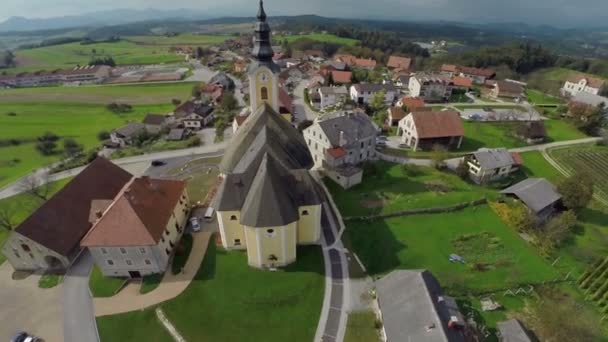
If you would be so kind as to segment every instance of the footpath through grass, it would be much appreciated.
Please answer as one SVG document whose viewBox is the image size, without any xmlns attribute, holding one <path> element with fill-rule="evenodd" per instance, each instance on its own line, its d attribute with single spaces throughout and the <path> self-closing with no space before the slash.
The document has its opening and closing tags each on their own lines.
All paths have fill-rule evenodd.
<svg viewBox="0 0 608 342">
<path fill-rule="evenodd" d="M 385 162 L 379 162 L 366 165 L 364 173 L 364 182 L 348 190 L 343 189 L 331 180 L 326 178 L 326 183 L 343 216 L 360 216 L 384 213 L 389 213 L 407 209 L 425 208 L 447 206 L 478 200 L 488 196 L 492 196 L 496 192 L 464 181 L 455 175 L 441 172 L 429 167 L 422 167 L 416 168 L 416 173 L 408 176 L 405 169 L 401 166 Z"/>
<path fill-rule="evenodd" d="M 212 239 L 201 267 L 195 278 L 186 291 L 174 299 L 160 305 L 168 318 L 187 341 L 294 341 L 310 342 L 314 337 L 321 309 L 324 292 L 324 268 L 320 247 L 302 247 L 297 250 L 298 258 L 295 264 L 276 272 L 263 271 L 248 267 L 245 253 L 238 251 L 227 252 L 216 247 Z M 97 322 L 102 341 L 169 341 L 154 315 L 154 307 L 143 311 L 98 318 Z"/>
</svg>

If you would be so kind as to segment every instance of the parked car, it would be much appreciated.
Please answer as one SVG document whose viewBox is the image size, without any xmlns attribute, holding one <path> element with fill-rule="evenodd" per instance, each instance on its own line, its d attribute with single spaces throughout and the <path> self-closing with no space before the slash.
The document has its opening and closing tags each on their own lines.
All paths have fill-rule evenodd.
<svg viewBox="0 0 608 342">
<path fill-rule="evenodd" d="M 151 162 L 151 166 L 156 167 L 167 165 L 165 164 L 167 163 L 161 160 L 154 160 Z"/>
<path fill-rule="evenodd" d="M 199 221 L 197 217 L 193 216 L 194 217 L 191 217 L 189 221 L 193 232 L 198 232 L 202 229 L 201 228 Z"/>
<path fill-rule="evenodd" d="M 39 338 L 33 335 L 31 335 L 25 332 L 19 332 L 13 336 L 10 341 L 11 342 L 42 342 L 42 339 Z"/>
<path fill-rule="evenodd" d="M 397 146 L 400 148 L 408 148 L 409 146 L 409 145 L 405 143 L 401 143 Z"/>
<path fill-rule="evenodd" d="M 387 146 L 386 145 L 386 142 L 381 140 L 376 142 L 376 146 L 383 147 Z"/>
<path fill-rule="evenodd" d="M 385 141 L 389 138 L 386 136 L 380 135 L 382 136 L 378 136 L 377 139 L 377 140 L 381 141 Z"/>
</svg>

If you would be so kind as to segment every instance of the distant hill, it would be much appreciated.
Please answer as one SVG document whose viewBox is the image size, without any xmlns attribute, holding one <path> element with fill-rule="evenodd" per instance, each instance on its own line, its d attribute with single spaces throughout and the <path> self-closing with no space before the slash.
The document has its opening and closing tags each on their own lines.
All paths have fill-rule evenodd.
<svg viewBox="0 0 608 342">
<path fill-rule="evenodd" d="M 81 27 L 99 27 L 126 24 L 136 22 L 153 20 L 178 19 L 198 20 L 209 19 L 210 17 L 206 12 L 182 9 L 170 10 L 164 10 L 148 9 L 140 10 L 118 9 L 116 10 L 89 13 L 81 15 L 46 18 L 36 18 L 32 19 L 20 17 L 11 17 L 0 24 L 0 32 L 9 32 L 50 30 Z"/>
</svg>

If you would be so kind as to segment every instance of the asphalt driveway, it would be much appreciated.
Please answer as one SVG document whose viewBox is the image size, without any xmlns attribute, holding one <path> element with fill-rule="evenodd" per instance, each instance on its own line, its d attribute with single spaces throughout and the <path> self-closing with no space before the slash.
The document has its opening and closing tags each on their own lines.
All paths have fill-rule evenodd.
<svg viewBox="0 0 608 342">
<path fill-rule="evenodd" d="M 48 342 L 63 342 L 63 319 L 61 298 L 63 288 L 61 284 L 51 289 L 42 289 L 38 287 L 39 275 L 31 275 L 25 279 L 19 280 L 12 280 L 13 269 L 8 262 L 4 262 L 0 267 L 0 341 L 8 341 L 17 331 L 26 331 L 42 338 Z"/>
</svg>

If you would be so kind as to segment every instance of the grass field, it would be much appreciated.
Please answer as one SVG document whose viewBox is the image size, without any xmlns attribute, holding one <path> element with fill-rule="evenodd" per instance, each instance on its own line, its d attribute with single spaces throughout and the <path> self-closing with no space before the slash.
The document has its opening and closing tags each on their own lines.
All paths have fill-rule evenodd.
<svg viewBox="0 0 608 342">
<path fill-rule="evenodd" d="M 361 312 L 355 312 L 349 313 L 348 317 L 346 330 L 344 340 L 344 342 L 377 342 L 381 341 L 379 332 L 375 325 L 376 321 L 376 314 L 372 311 L 365 311 Z"/>
<path fill-rule="evenodd" d="M 563 176 L 552 165 L 548 163 L 540 152 L 535 151 L 533 152 L 529 152 L 521 153 L 524 163 L 523 169 L 526 174 L 530 177 L 543 177 L 554 183 L 558 182 Z"/>
<path fill-rule="evenodd" d="M 183 101 L 190 98 L 192 87 L 197 83 L 184 82 L 179 83 L 128 85 L 107 85 L 95 86 L 97 85 L 74 87 L 49 87 L 6 89 L 0 90 L 0 103 L 28 103 L 37 102 L 46 103 L 69 103 L 106 104 L 113 102 L 144 105 L 149 104 L 170 104 L 172 99 L 179 99 Z"/>
<path fill-rule="evenodd" d="M 338 185 L 327 178 L 326 183 L 332 194 L 343 216 L 358 216 L 393 212 L 406 209 L 447 206 L 476 200 L 493 195 L 493 191 L 465 182 L 453 174 L 442 173 L 429 167 L 419 167 L 419 173 L 413 176 L 407 176 L 401 165 L 396 165 L 384 162 L 377 162 L 377 171 L 373 171 L 368 165 L 364 173 L 364 179 L 362 183 L 348 190 L 344 190 Z"/>
<path fill-rule="evenodd" d="M 47 289 L 52 288 L 58 285 L 62 281 L 62 277 L 61 275 L 51 274 L 45 274 L 40 277 L 38 284 L 39 288 Z"/>
<path fill-rule="evenodd" d="M 129 121 L 140 121 L 148 113 L 167 113 L 174 107 L 170 105 L 150 105 L 134 106 L 134 111 L 128 114 L 118 115 L 110 112 L 102 105 L 75 103 L 1 103 L 0 108 L 0 138 L 5 139 L 15 138 L 24 139 L 30 139 L 30 141 L 16 146 L 0 147 L 0 186 L 7 184 L 35 169 L 61 159 L 61 154 L 49 156 L 42 156 L 35 148 L 34 139 L 48 131 L 52 132 L 63 138 L 73 138 L 87 149 L 100 146 L 96 134 L 103 130 L 109 131 L 125 124 Z M 17 116 L 8 116 L 8 112 L 14 112 Z M 58 150 L 62 148 L 60 140 Z"/>
<path fill-rule="evenodd" d="M 89 287 L 93 297 L 110 297 L 117 293 L 117 291 L 121 288 L 125 281 L 125 278 L 106 277 L 102 274 L 101 270 L 96 266 L 93 267 L 89 281 Z"/>
<path fill-rule="evenodd" d="M 48 71 L 58 69 L 72 68 L 77 65 L 87 65 L 93 57 L 104 57 L 109 56 L 113 58 L 118 65 L 171 63 L 184 61 L 184 57 L 169 52 L 167 46 L 143 45 L 123 40 L 118 42 L 83 45 L 79 43 L 73 43 L 29 49 L 16 50 L 15 54 L 17 59 L 17 67 L 5 70 L 10 73 L 15 73 L 27 71 L 47 70 Z"/>
<path fill-rule="evenodd" d="M 356 45 L 359 41 L 355 39 L 339 37 L 335 35 L 331 34 L 324 34 L 320 33 L 318 34 L 294 35 L 290 35 L 286 36 L 278 35 L 273 36 L 273 40 L 276 42 L 286 40 L 290 42 L 305 38 L 322 42 L 333 43 L 343 45 L 347 45 L 352 46 Z"/>
<path fill-rule="evenodd" d="M 152 275 L 144 276 L 142 282 L 139 293 L 144 294 L 150 292 L 157 288 L 162 280 L 163 276 L 163 274 L 154 274 Z"/>
<path fill-rule="evenodd" d="M 533 104 L 560 104 L 564 103 L 564 100 L 560 98 L 553 96 L 545 94 L 542 92 L 537 90 L 531 89 L 529 89 L 525 91 L 529 102 Z"/>
<path fill-rule="evenodd" d="M 298 261 L 283 271 L 271 272 L 254 269 L 247 265 L 246 253 L 238 251 L 227 252 L 216 248 L 212 239 L 202 265 L 194 280 L 185 291 L 175 299 L 160 305 L 168 318 L 187 341 L 307 341 L 313 340 L 320 314 L 324 291 L 324 275 L 321 251 L 318 247 L 305 247 L 298 249 Z M 143 311 L 98 318 L 97 323 L 102 341 L 169 341 L 155 318 L 153 309 L 147 309 Z"/>
<path fill-rule="evenodd" d="M 8 210 L 8 212 L 12 213 L 12 221 L 15 227 L 25 220 L 30 215 L 42 204 L 42 201 L 28 194 L 21 194 L 0 200 L 0 208 Z M 66 184 L 71 180 L 69 179 L 66 179 L 49 184 L 49 196 L 60 190 Z M 0 229 L 0 246 L 2 246 L 8 237 L 10 232 L 4 229 Z M 0 265 L 5 261 L 4 255 L 0 253 Z"/>
<path fill-rule="evenodd" d="M 559 94 L 559 90 L 570 76 L 580 74 L 582 73 L 569 69 L 553 67 L 555 68 L 547 68 L 538 70 L 531 73 L 526 76 L 526 80 L 528 84 L 528 89 L 535 89 L 551 95 L 558 96 Z M 588 76 L 599 77 L 593 75 Z"/>
<path fill-rule="evenodd" d="M 122 39 L 140 45 L 149 46 L 147 45 L 158 46 L 190 45 L 202 46 L 219 44 L 232 37 L 228 35 L 208 35 L 188 33 L 185 33 L 170 37 L 164 36 L 127 36 Z"/>
<path fill-rule="evenodd" d="M 489 207 L 483 206 L 452 213 L 408 216 L 372 222 L 350 222 L 346 230 L 346 234 L 355 251 L 371 275 L 387 273 L 394 269 L 428 269 L 438 278 L 442 286 L 456 290 L 464 289 L 473 290 L 499 289 L 520 283 L 537 282 L 554 279 L 558 273 L 514 232 L 504 224 Z M 464 257 L 466 264 L 452 263 L 447 259 L 451 253 L 456 253 Z M 484 265 L 483 270 L 474 266 L 476 264 Z"/>
</svg>

